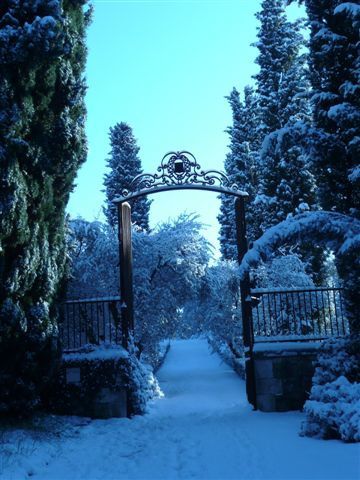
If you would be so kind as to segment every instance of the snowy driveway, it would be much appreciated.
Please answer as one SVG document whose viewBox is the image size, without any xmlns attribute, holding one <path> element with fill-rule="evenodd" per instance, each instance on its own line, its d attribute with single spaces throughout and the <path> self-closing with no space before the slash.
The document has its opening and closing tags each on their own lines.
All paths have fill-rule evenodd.
<svg viewBox="0 0 360 480">
<path fill-rule="evenodd" d="M 359 445 L 347 445 L 337 441 L 323 441 L 299 437 L 298 433 L 302 417 L 300 413 L 271 414 L 251 411 L 245 399 L 245 384 L 231 369 L 222 363 L 216 354 L 211 355 L 205 340 L 174 341 L 165 363 L 158 375 L 165 396 L 152 404 L 148 415 L 131 419 L 96 420 L 81 428 L 78 435 L 53 444 L 39 446 L 27 460 L 20 458 L 18 464 L 8 469 L 0 478 L 9 479 L 31 478 L 45 480 L 59 479 L 64 480 L 127 479 L 202 479 L 206 480 L 251 479 L 331 479 L 354 480 L 359 478 Z"/>
</svg>

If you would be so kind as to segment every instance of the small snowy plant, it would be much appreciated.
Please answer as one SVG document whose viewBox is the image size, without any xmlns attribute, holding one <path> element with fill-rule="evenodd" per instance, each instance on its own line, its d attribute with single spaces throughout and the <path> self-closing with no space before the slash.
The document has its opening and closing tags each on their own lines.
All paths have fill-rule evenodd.
<svg viewBox="0 0 360 480">
<path fill-rule="evenodd" d="M 310 399 L 306 402 L 304 408 L 306 419 L 302 425 L 301 434 L 325 439 L 338 438 L 348 442 L 360 442 L 360 337 L 354 337 L 350 339 L 334 339 L 324 342 L 323 352 L 319 357 L 313 380 L 313 384 L 310 395 Z"/>
<path fill-rule="evenodd" d="M 126 366 L 126 374 L 130 396 L 131 415 L 142 414 L 146 412 L 147 404 L 151 399 L 163 396 L 161 389 L 150 365 L 141 362 L 138 358 L 138 352 L 133 340 L 132 338 L 128 349 L 129 351 L 129 360 Z"/>
</svg>

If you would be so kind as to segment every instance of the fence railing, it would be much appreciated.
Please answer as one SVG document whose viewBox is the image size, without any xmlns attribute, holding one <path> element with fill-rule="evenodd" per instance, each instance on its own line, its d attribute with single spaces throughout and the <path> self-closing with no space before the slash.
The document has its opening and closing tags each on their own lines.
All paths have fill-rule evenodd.
<svg viewBox="0 0 360 480">
<path fill-rule="evenodd" d="M 349 333 L 349 326 L 344 313 L 342 293 L 342 288 L 318 288 L 304 289 L 277 289 L 269 290 L 255 289 L 251 290 L 252 303 L 253 329 L 255 341 L 265 341 L 277 336 L 276 340 L 303 339 L 304 337 L 311 339 L 345 335 Z"/>
<path fill-rule="evenodd" d="M 349 333 L 349 325 L 345 315 L 343 305 L 342 288 L 322 288 L 298 289 L 275 289 L 271 290 L 257 289 L 251 290 L 253 327 L 254 338 L 255 342 L 273 340 L 275 341 L 324 338 L 332 336 L 342 336 Z M 120 297 L 106 297 L 89 299 L 69 300 L 61 304 L 59 328 L 62 345 L 65 350 L 78 348 L 88 343 L 95 344 L 106 342 L 122 344 Z"/>
<path fill-rule="evenodd" d="M 121 322 L 120 297 L 109 297 L 107 298 L 101 298 L 74 300 L 69 300 L 63 303 L 60 308 L 60 320 L 59 325 L 60 337 L 63 349 L 75 349 L 89 343 L 94 344 L 98 344 L 104 342 L 116 343 L 120 344 L 122 339 L 121 332 Z"/>
</svg>

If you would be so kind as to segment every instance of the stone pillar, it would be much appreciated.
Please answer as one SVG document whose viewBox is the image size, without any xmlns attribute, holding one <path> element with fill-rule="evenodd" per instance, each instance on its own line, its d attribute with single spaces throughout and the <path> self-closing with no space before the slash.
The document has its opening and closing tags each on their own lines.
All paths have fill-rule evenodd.
<svg viewBox="0 0 360 480">
<path fill-rule="evenodd" d="M 320 343 L 316 342 L 312 343 L 306 342 L 289 342 L 267 343 L 255 343 L 254 350 L 254 360 L 257 406 L 259 410 L 266 412 L 297 410 L 301 410 L 310 392 L 311 386 L 311 382 L 314 371 L 314 365 Z"/>
</svg>

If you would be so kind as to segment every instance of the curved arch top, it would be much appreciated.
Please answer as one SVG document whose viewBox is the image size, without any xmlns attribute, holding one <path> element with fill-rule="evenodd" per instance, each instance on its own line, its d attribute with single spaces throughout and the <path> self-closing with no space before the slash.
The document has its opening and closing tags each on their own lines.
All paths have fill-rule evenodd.
<svg viewBox="0 0 360 480">
<path fill-rule="evenodd" d="M 247 193 L 240 190 L 236 184 L 232 184 L 226 175 L 222 172 L 215 170 L 204 171 L 198 163 L 194 155 L 187 151 L 172 152 L 165 154 L 155 174 L 142 173 L 134 178 L 131 183 L 129 189 L 124 189 L 119 197 L 114 199 L 114 203 L 122 203 L 138 197 L 161 192 L 175 190 L 197 190 L 210 191 L 240 197 L 248 197 Z"/>
</svg>

